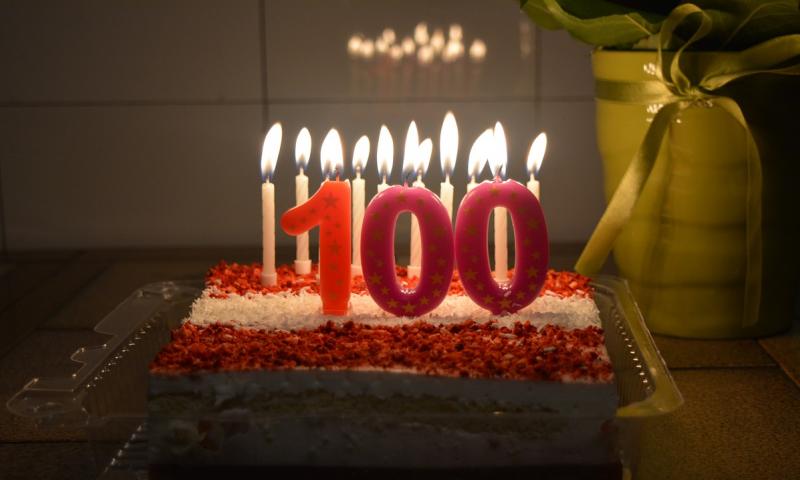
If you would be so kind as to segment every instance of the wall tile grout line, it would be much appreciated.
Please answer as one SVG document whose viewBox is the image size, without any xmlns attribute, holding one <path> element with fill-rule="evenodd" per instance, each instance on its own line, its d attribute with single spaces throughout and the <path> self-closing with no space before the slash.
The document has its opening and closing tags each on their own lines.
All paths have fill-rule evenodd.
<svg viewBox="0 0 800 480">
<path fill-rule="evenodd" d="M 590 96 L 559 96 L 543 97 L 535 95 L 530 96 L 512 96 L 478 97 L 471 98 L 438 96 L 434 97 L 363 98 L 336 98 L 314 97 L 276 99 L 268 100 L 251 99 L 233 100 L 120 100 L 98 101 L 52 101 L 18 102 L 0 102 L 0 109 L 31 108 L 104 108 L 127 107 L 177 107 L 234 106 L 303 105 L 318 104 L 331 105 L 418 103 L 466 103 L 470 104 L 493 103 L 534 102 L 574 103 L 589 102 L 595 99 Z M 268 95 L 267 88 L 263 87 L 264 95 Z M 265 71 L 264 78 L 268 77 Z"/>
</svg>

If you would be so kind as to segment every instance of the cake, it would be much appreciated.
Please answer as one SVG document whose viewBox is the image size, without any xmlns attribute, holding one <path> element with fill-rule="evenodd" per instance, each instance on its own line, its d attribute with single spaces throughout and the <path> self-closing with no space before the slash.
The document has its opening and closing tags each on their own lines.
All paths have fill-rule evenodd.
<svg viewBox="0 0 800 480">
<path fill-rule="evenodd" d="M 151 464 L 163 467 L 179 465 L 212 466 L 463 469 L 579 466 L 590 468 L 594 479 L 600 471 L 618 473 L 610 425 L 619 401 L 599 315 L 588 278 L 569 272 L 548 271 L 543 291 L 533 303 L 512 315 L 493 316 L 465 296 L 456 271 L 445 301 L 429 314 L 414 318 L 395 317 L 381 310 L 367 293 L 362 277 L 354 278 L 348 316 L 323 316 L 320 311 L 315 272 L 297 276 L 289 266 L 278 267 L 278 285 L 266 288 L 260 284 L 261 266 L 221 262 L 209 271 L 203 293 L 192 305 L 190 314 L 151 363 L 148 408 Z M 404 287 L 413 288 L 415 280 L 398 267 L 398 279 Z"/>
</svg>

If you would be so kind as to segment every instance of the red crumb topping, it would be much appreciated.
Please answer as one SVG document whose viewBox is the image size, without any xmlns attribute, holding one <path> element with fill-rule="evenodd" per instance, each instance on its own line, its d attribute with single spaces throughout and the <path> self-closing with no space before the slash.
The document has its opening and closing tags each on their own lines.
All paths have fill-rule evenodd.
<svg viewBox="0 0 800 480">
<path fill-rule="evenodd" d="M 172 342 L 162 349 L 150 367 L 152 373 L 173 374 L 205 372 L 297 369 L 302 368 L 325 369 L 406 369 L 425 374 L 456 377 L 562 381 L 567 379 L 607 382 L 613 377 L 610 361 L 598 353 L 603 345 L 603 330 L 597 327 L 567 330 L 549 325 L 539 329 L 529 323 L 517 323 L 511 328 L 498 326 L 496 322 L 480 323 L 469 320 L 459 324 L 437 325 L 424 322 L 393 326 L 373 326 L 348 322 L 341 324 L 329 322 L 313 330 L 273 331 L 234 328 L 217 324 L 201 327 L 188 323 L 172 332 Z"/>
<path fill-rule="evenodd" d="M 316 279 L 317 265 L 313 265 L 311 274 L 297 275 L 290 265 L 281 265 L 277 267 L 278 285 L 268 287 L 261 285 L 260 277 L 262 268 L 260 263 L 245 264 L 221 262 L 210 269 L 206 277 L 206 286 L 215 286 L 218 292 L 211 295 L 217 298 L 227 298 L 228 294 L 265 293 L 274 293 L 282 291 L 289 291 L 296 293 L 303 289 L 318 294 L 318 284 Z M 576 295 L 583 296 L 592 296 L 592 290 L 589 278 L 573 272 L 551 270 L 548 271 L 545 284 L 540 295 L 549 292 L 564 297 Z M 419 280 L 415 277 L 408 278 L 406 267 L 396 266 L 397 277 L 403 287 L 414 288 Z M 449 295 L 456 295 L 465 293 L 456 270 L 449 289 Z M 366 293 L 367 289 L 362 276 L 356 276 L 352 282 L 352 293 Z M 513 277 L 513 269 L 509 269 L 509 276 Z"/>
</svg>

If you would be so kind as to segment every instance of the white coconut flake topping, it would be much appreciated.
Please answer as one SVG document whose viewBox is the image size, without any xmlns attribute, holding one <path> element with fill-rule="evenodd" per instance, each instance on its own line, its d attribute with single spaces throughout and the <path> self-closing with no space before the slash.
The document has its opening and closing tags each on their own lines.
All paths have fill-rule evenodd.
<svg viewBox="0 0 800 480">
<path fill-rule="evenodd" d="M 449 295 L 433 312 L 417 317 L 397 317 L 384 311 L 367 294 L 353 294 L 350 298 L 350 313 L 345 316 L 324 316 L 321 311 L 321 300 L 317 294 L 302 291 L 297 294 L 293 293 L 230 295 L 226 298 L 214 298 L 215 289 L 211 286 L 193 304 L 191 314 L 187 321 L 199 326 L 203 326 L 217 323 L 242 328 L 273 330 L 313 329 L 329 321 L 340 323 L 351 321 L 364 324 L 393 326 L 412 323 L 421 320 L 436 324 L 446 324 L 459 323 L 469 319 L 479 322 L 496 320 L 500 326 L 510 326 L 517 322 L 529 322 L 535 326 L 555 325 L 567 329 L 584 328 L 588 326 L 600 326 L 599 312 L 592 298 L 580 296 L 561 297 L 549 293 L 539 297 L 531 304 L 514 314 L 496 316 L 476 304 L 467 295 Z"/>
</svg>

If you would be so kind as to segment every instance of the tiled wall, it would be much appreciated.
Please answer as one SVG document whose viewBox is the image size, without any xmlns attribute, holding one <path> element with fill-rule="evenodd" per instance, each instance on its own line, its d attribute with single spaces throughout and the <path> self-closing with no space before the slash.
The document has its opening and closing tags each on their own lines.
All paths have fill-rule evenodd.
<svg viewBox="0 0 800 480">
<path fill-rule="evenodd" d="M 276 174 L 279 213 L 293 204 L 294 137 L 302 126 L 310 128 L 314 142 L 310 171 L 312 191 L 319 182 L 319 146 L 326 129 L 336 126 L 342 134 L 349 157 L 359 135 L 369 134 L 373 148 L 366 175 L 371 193 L 376 183 L 374 150 L 381 122 L 389 126 L 395 141 L 395 182 L 402 162 L 402 145 L 409 120 L 417 120 L 421 135 L 437 142 L 442 118 L 451 109 L 458 120 L 461 141 L 454 180 L 458 197 L 465 191 L 467 150 L 479 132 L 502 120 L 509 140 L 509 173 L 522 181 L 528 146 L 539 130 L 549 133 L 549 150 L 540 176 L 551 238 L 556 241 L 585 241 L 602 210 L 601 169 L 595 146 L 589 50 L 560 33 L 535 30 L 513 1 L 467 0 L 381 0 L 242 0 L 223 3 L 211 0 L 3 1 L 0 8 L 0 166 L 3 248 L 13 251 L 46 248 L 141 246 L 250 245 L 260 242 L 259 155 L 265 128 L 274 121 L 283 122 L 284 140 Z M 424 67 L 414 60 L 393 61 L 387 57 L 353 58 L 347 52 L 347 41 L 355 32 L 376 38 L 386 26 L 394 29 L 399 39 L 412 33 L 418 21 L 426 21 L 431 29 L 459 22 L 467 48 L 475 37 L 484 40 L 488 51 L 482 64 L 464 58 L 450 64 L 437 60 Z M 436 147 L 425 182 L 436 189 L 442 177 Z M 280 234 L 279 243 L 291 243 L 291 238 Z"/>
</svg>

